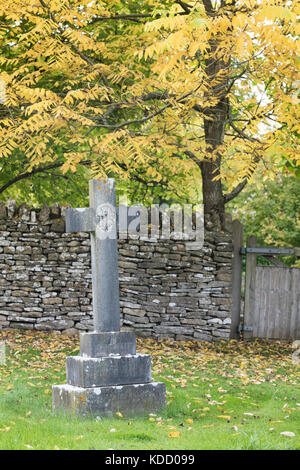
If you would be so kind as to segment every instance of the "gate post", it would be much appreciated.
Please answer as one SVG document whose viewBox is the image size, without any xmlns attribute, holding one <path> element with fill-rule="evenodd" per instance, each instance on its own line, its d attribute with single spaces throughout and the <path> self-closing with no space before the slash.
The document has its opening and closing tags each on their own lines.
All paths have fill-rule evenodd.
<svg viewBox="0 0 300 470">
<path fill-rule="evenodd" d="M 241 296 L 242 274 L 242 257 L 241 250 L 243 243 L 243 227 L 242 223 L 238 220 L 233 220 L 233 249 L 232 272 L 232 303 L 231 322 L 231 326 L 230 339 L 239 339 L 239 333 L 238 328 L 240 323 L 241 303 Z"/>
<path fill-rule="evenodd" d="M 246 269 L 245 292 L 244 322 L 243 331 L 243 337 L 245 340 L 253 338 L 253 334 L 255 303 L 255 295 L 256 273 L 256 260 L 257 254 L 253 253 L 246 253 Z M 247 247 L 252 248 L 256 247 L 256 242 L 257 240 L 255 236 L 250 236 L 247 240 Z"/>
</svg>

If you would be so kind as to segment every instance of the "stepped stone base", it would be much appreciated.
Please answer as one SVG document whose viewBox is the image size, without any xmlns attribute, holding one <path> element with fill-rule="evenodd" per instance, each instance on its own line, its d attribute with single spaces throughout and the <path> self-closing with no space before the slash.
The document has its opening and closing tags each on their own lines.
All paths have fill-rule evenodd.
<svg viewBox="0 0 300 470">
<path fill-rule="evenodd" d="M 66 363 L 67 367 L 67 384 L 52 386 L 53 411 L 62 410 L 82 415 L 112 416 L 119 411 L 125 416 L 141 415 L 159 411 L 166 406 L 166 392 L 164 383 L 152 382 L 151 373 L 151 359 L 149 355 L 136 353 L 135 333 L 131 331 L 120 331 L 122 332 L 82 333 L 80 339 L 80 356 L 67 357 Z"/>
<path fill-rule="evenodd" d="M 98 332 L 80 333 L 80 355 L 84 357 L 90 357 L 95 358 L 104 356 L 108 356 L 112 354 L 127 355 L 129 354 L 134 355 L 136 354 L 136 340 L 134 331 L 121 331 L 117 332 Z"/>
<path fill-rule="evenodd" d="M 151 382 L 151 359 L 149 355 L 137 354 L 138 355 L 113 356 L 98 358 L 88 358 L 79 356 L 75 357 L 67 357 L 67 383 L 71 385 L 87 388 L 92 387 L 96 387 L 110 385 L 120 385 Z"/>
<path fill-rule="evenodd" d="M 166 398 L 165 383 L 153 382 L 145 384 L 123 385 L 103 387 L 87 388 L 78 387 L 70 385 L 61 385 L 53 386 L 53 409 L 56 411 L 72 412 L 76 414 L 86 416 L 91 415 L 106 416 L 110 417 L 114 416 L 116 412 L 120 412 L 126 417 L 147 414 L 153 412 L 157 412 L 166 406 Z"/>
</svg>

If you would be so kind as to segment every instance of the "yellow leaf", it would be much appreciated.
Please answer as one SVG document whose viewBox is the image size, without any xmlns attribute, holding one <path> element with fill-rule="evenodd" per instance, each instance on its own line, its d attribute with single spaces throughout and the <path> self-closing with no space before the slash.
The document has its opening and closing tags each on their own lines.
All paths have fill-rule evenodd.
<svg viewBox="0 0 300 470">
<path fill-rule="evenodd" d="M 0 431 L 8 432 L 11 428 L 8 426 L 3 427 L 5 428 L 0 428 Z"/>
<path fill-rule="evenodd" d="M 124 417 L 121 412 L 116 412 L 116 415 L 121 418 L 123 418 Z"/>
<path fill-rule="evenodd" d="M 231 416 L 229 415 L 220 415 L 216 417 L 220 418 L 230 420 Z"/>
<path fill-rule="evenodd" d="M 175 438 L 181 437 L 180 436 L 180 432 L 178 431 L 172 431 L 174 432 L 170 432 L 168 435 L 168 437 Z"/>
<path fill-rule="evenodd" d="M 27 382 L 27 386 L 28 385 L 32 387 L 36 387 L 34 386 L 36 385 L 30 382 Z"/>
<path fill-rule="evenodd" d="M 81 440 L 81 438 L 82 440 L 84 436 L 82 435 L 80 436 L 79 436 L 76 438 L 74 439 L 77 441 Z"/>
<path fill-rule="evenodd" d="M 86 402 L 86 398 L 82 395 L 79 395 L 78 398 L 78 400 L 84 403 Z"/>
<path fill-rule="evenodd" d="M 186 421 L 186 423 L 191 424 L 193 423 L 193 419 L 189 418 L 187 418 Z"/>
<path fill-rule="evenodd" d="M 10 389 L 14 388 L 14 386 L 15 385 L 11 384 L 7 387 L 7 390 L 12 390 Z"/>
<path fill-rule="evenodd" d="M 43 392 L 46 394 L 50 394 L 51 392 L 51 390 L 49 389 L 47 389 Z"/>
</svg>

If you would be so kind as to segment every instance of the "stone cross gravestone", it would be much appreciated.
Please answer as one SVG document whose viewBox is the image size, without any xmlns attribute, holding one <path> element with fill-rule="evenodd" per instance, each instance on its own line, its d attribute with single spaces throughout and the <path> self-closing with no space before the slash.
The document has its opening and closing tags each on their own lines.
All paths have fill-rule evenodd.
<svg viewBox="0 0 300 470">
<path fill-rule="evenodd" d="M 87 231 L 91 233 L 91 249 L 94 331 L 80 334 L 80 355 L 66 358 L 67 384 L 52 386 L 53 410 L 73 411 L 81 415 L 96 414 L 100 416 L 111 416 L 117 412 L 129 416 L 157 411 L 165 406 L 166 396 L 164 383 L 152 382 L 151 373 L 151 359 L 149 355 L 136 354 L 136 341 L 134 331 L 120 331 L 120 317 L 116 205 L 115 183 L 113 179 L 92 180 L 89 182 L 90 207 L 82 209 L 68 209 L 66 213 L 66 232 L 83 232 Z"/>
</svg>

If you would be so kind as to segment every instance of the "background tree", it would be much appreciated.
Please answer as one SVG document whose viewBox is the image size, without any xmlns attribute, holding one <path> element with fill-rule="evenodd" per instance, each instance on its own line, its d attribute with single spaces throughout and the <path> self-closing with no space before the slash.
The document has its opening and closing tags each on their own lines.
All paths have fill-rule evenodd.
<svg viewBox="0 0 300 470">
<path fill-rule="evenodd" d="M 244 229 L 244 243 L 250 235 L 255 235 L 259 246 L 300 247 L 300 181 L 292 176 L 288 176 L 283 174 L 278 174 L 274 180 L 264 179 L 261 175 L 262 168 L 259 168 L 257 173 L 242 193 L 230 202 L 227 208 L 232 214 L 234 218 L 238 218 L 243 223 Z M 284 257 L 284 262 L 291 265 L 300 264 L 296 256 Z"/>
<path fill-rule="evenodd" d="M 2 170 L 10 158 L 15 158 L 16 148 L 23 157 L 18 176 L 28 173 L 41 174 L 59 168 L 66 175 L 84 166 L 95 176 L 114 176 L 123 182 L 132 180 L 149 188 L 151 194 L 164 194 L 164 198 L 196 198 L 200 191 L 195 191 L 201 176 L 206 218 L 222 224 L 226 204 L 240 193 L 260 162 L 264 163 L 263 176 L 274 174 L 283 161 L 298 166 L 297 139 L 298 135 L 295 84 L 297 79 L 296 2 L 290 1 L 283 6 L 278 0 L 263 2 L 248 0 L 157 1 L 153 0 L 133 1 L 47 0 L 8 0 L 0 8 L 1 76 L 6 85 L 6 100 L 1 109 L 0 151 Z M 14 183 L 15 176 L 0 187 L 0 193 Z"/>
</svg>

